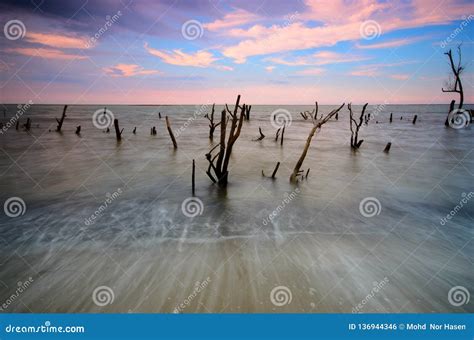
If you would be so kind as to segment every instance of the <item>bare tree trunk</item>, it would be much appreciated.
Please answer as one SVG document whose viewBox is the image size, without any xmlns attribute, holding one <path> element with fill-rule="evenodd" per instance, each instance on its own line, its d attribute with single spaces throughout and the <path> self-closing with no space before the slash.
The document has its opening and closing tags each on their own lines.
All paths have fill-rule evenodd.
<svg viewBox="0 0 474 340">
<path fill-rule="evenodd" d="M 272 178 L 274 179 L 279 168 L 280 164 L 280 162 L 277 162 L 277 163 L 273 172 L 271 176 L 271 178 Z"/>
<path fill-rule="evenodd" d="M 60 132 L 65 118 L 66 116 L 66 112 L 68 105 L 65 105 L 62 114 L 61 119 L 57 119 L 56 117 L 57 124 L 58 123 L 56 131 L 59 132 Z"/>
<path fill-rule="evenodd" d="M 349 102 L 348 107 L 350 114 L 350 119 L 351 141 L 351 148 L 356 149 L 360 148 L 360 147 L 363 142 L 363 140 L 359 141 L 358 138 L 359 130 L 363 122 L 364 116 L 365 111 L 368 104 L 367 102 L 363 107 L 361 114 L 359 118 L 359 122 L 356 121 L 353 114 L 351 104 Z"/>
<path fill-rule="evenodd" d="M 220 124 L 221 126 L 220 143 L 213 148 L 206 156 L 209 163 L 209 167 L 207 173 L 212 181 L 222 187 L 226 187 L 228 180 L 228 167 L 233 147 L 234 144 L 240 135 L 241 130 L 244 118 L 245 118 L 247 107 L 246 105 L 239 106 L 240 100 L 240 95 L 238 95 L 233 114 L 226 105 L 225 110 L 222 111 Z M 226 112 L 231 116 L 230 125 L 230 129 L 228 138 L 226 143 L 226 131 L 228 122 Z M 219 153 L 213 157 L 212 151 L 219 146 Z M 211 169 L 215 173 L 215 178 L 211 173 Z M 240 107 L 240 116 L 238 116 L 238 111 Z M 216 165 L 213 161 L 217 158 Z"/>
<path fill-rule="evenodd" d="M 448 84 L 447 89 L 442 88 L 442 92 L 449 93 L 459 93 L 459 102 L 458 109 L 461 110 L 463 106 L 464 100 L 464 96 L 463 87 L 461 79 L 461 74 L 464 70 L 464 67 L 462 65 L 462 59 L 461 46 L 459 45 L 457 49 L 458 51 L 458 62 L 456 66 L 453 58 L 451 49 L 445 53 L 448 56 L 450 64 L 454 79 L 454 83 Z M 448 116 L 453 111 L 454 107 L 454 99 L 450 106 L 450 111 L 448 112 Z M 448 117 L 445 122 L 445 126 L 449 126 Z"/>
<path fill-rule="evenodd" d="M 295 166 L 293 172 L 290 177 L 290 181 L 294 183 L 298 182 L 297 181 L 297 177 L 302 173 L 301 167 L 306 156 L 311 143 L 313 137 L 318 130 L 332 117 L 336 114 L 343 108 L 345 104 L 342 104 L 339 108 L 332 111 L 320 120 L 314 122 L 314 125 L 310 132 L 308 137 L 303 151 Z M 316 102 L 316 111 L 314 116 L 317 117 L 318 112 L 317 107 L 318 107 Z"/>
<path fill-rule="evenodd" d="M 170 124 L 168 116 L 165 117 L 166 121 L 167 129 L 171 138 L 174 148 L 177 149 L 177 143 L 172 130 Z"/>
<path fill-rule="evenodd" d="M 117 141 L 121 141 L 121 137 L 123 130 L 124 129 L 120 130 L 119 126 L 119 122 L 118 119 L 114 119 L 114 124 L 116 136 Z"/>
</svg>

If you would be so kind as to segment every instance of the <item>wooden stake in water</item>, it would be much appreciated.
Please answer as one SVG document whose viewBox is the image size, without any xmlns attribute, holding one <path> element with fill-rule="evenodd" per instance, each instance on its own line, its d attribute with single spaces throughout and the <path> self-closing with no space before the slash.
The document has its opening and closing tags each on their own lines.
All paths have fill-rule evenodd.
<svg viewBox="0 0 474 340">
<path fill-rule="evenodd" d="M 177 143 L 172 130 L 170 124 L 168 116 L 165 117 L 166 121 L 167 129 L 171 138 L 173 145 L 176 150 L 177 146 L 178 148 Z"/>
<path fill-rule="evenodd" d="M 57 119 L 56 117 L 56 120 L 58 124 L 56 130 L 58 132 L 60 132 L 65 118 L 66 116 L 66 112 L 68 105 L 65 105 L 63 111 L 61 118 L 62 119 Z"/>
<path fill-rule="evenodd" d="M 388 142 L 384 150 L 385 153 L 389 153 L 391 146 L 392 143 L 390 142 Z"/>
<path fill-rule="evenodd" d="M 417 115 L 415 115 L 412 123 L 415 124 L 417 119 Z"/>
<path fill-rule="evenodd" d="M 192 163 L 192 194 L 194 197 L 195 193 L 195 161 L 193 158 Z"/>
</svg>

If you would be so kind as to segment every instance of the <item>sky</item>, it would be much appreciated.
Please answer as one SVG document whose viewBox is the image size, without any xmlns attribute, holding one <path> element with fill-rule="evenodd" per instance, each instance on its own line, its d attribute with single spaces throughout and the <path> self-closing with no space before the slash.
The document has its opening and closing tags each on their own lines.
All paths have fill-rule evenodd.
<svg viewBox="0 0 474 340">
<path fill-rule="evenodd" d="M 451 73 L 446 53 L 451 48 L 457 60 L 457 47 L 461 42 L 465 102 L 474 104 L 474 2 L 459 0 L 398 0 L 392 1 L 362 0 L 246 0 L 225 1 L 213 0 L 75 0 L 56 0 L 6 1 L 0 2 L 0 21 L 4 31 L 0 33 L 0 103 L 113 104 L 194 104 L 234 102 L 237 94 L 241 94 L 247 103 L 259 104 L 338 104 L 345 102 L 379 104 L 447 104 L 458 96 L 440 91 Z"/>
</svg>

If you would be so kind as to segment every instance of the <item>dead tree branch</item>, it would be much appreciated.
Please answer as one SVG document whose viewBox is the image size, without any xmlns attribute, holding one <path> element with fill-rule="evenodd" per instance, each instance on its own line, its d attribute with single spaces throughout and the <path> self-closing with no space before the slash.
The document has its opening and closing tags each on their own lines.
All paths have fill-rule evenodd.
<svg viewBox="0 0 474 340">
<path fill-rule="evenodd" d="M 119 122 L 118 119 L 114 119 L 114 124 L 116 136 L 117 141 L 121 141 L 121 137 L 123 130 L 124 129 L 120 130 L 119 126 Z"/>
<path fill-rule="evenodd" d="M 305 158 L 311 143 L 312 139 L 316 132 L 320 130 L 323 125 L 343 108 L 345 104 L 342 104 L 338 109 L 333 110 L 324 117 L 324 116 L 319 120 L 313 120 L 313 126 L 306 141 L 304 149 L 299 159 L 296 164 L 292 174 L 290 177 L 290 182 L 296 183 L 299 175 L 302 175 L 303 170 L 301 170 L 301 167 Z M 317 118 L 318 110 L 318 106 L 316 101 L 315 115 Z"/>
<path fill-rule="evenodd" d="M 218 126 L 221 124 L 220 122 L 216 124 L 214 121 L 215 104 L 213 104 L 212 108 L 211 115 L 207 114 L 205 116 L 209 121 L 210 122 L 209 127 L 209 139 L 212 140 L 213 140 L 213 135 L 216 128 Z"/>
<path fill-rule="evenodd" d="M 458 55 L 458 61 L 456 65 L 452 53 L 451 49 L 445 53 L 448 56 L 452 74 L 452 79 L 447 81 L 446 88 L 441 88 L 442 92 L 447 93 L 455 93 L 459 94 L 459 99 L 458 110 L 462 109 L 464 101 L 464 94 L 463 87 L 461 79 L 461 75 L 464 70 L 464 66 L 462 64 L 462 58 L 461 45 L 458 45 L 457 49 Z M 451 113 L 454 107 L 454 103 L 452 101 L 452 105 L 450 108 L 450 112 L 448 112 L 448 116 Z M 448 118 L 447 117 L 445 124 L 447 126 L 449 126 Z"/>
<path fill-rule="evenodd" d="M 178 148 L 177 143 L 175 137 L 171 128 L 171 127 L 168 116 L 166 116 L 165 119 L 166 119 L 166 123 L 167 129 L 169 133 L 171 139 L 175 150 L 176 149 Z"/>
<path fill-rule="evenodd" d="M 205 156 L 209 163 L 209 167 L 207 173 L 213 182 L 222 187 L 226 187 L 228 180 L 228 167 L 233 147 L 240 134 L 247 107 L 246 105 L 239 106 L 240 100 L 240 95 L 238 95 L 233 112 L 226 105 L 224 110 L 221 112 L 220 133 L 219 153 L 212 157 L 212 151 L 218 147 L 216 146 Z M 228 138 L 226 143 L 227 126 L 230 122 L 230 129 Z M 239 117 L 238 113 L 239 107 L 241 109 Z M 211 169 L 214 174 L 212 176 Z M 227 114 L 229 114 L 229 121 Z"/>
<path fill-rule="evenodd" d="M 349 102 L 348 107 L 350 114 L 350 118 L 351 140 L 351 148 L 356 149 L 360 148 L 361 144 L 362 144 L 363 140 L 358 141 L 358 138 L 359 130 L 363 122 L 364 116 L 365 111 L 368 104 L 367 102 L 363 107 L 362 111 L 359 118 L 359 122 L 357 122 L 352 111 L 351 102 L 350 104 Z"/>
<path fill-rule="evenodd" d="M 61 118 L 62 119 L 57 119 L 56 117 L 56 120 L 58 124 L 56 130 L 58 132 L 60 132 L 65 118 L 66 116 L 66 112 L 68 105 L 65 105 L 63 111 Z"/>
</svg>

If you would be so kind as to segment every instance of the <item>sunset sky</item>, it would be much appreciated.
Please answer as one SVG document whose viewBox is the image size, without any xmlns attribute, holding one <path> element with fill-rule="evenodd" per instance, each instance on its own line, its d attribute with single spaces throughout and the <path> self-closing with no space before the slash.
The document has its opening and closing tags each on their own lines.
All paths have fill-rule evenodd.
<svg viewBox="0 0 474 340">
<path fill-rule="evenodd" d="M 273 1 L 164 0 L 80 1 L 2 1 L 0 12 L 2 27 L 0 57 L 0 101 L 4 103 L 23 103 L 114 104 L 188 104 L 233 102 L 237 94 L 243 94 L 246 102 L 254 104 L 310 104 L 317 100 L 325 105 L 352 101 L 356 103 L 448 103 L 457 96 L 440 92 L 449 72 L 447 58 L 443 53 L 462 42 L 463 58 L 466 69 L 463 77 L 467 103 L 474 103 L 474 5 L 472 1 L 450 0 L 355 1 L 327 0 Z"/>
</svg>

